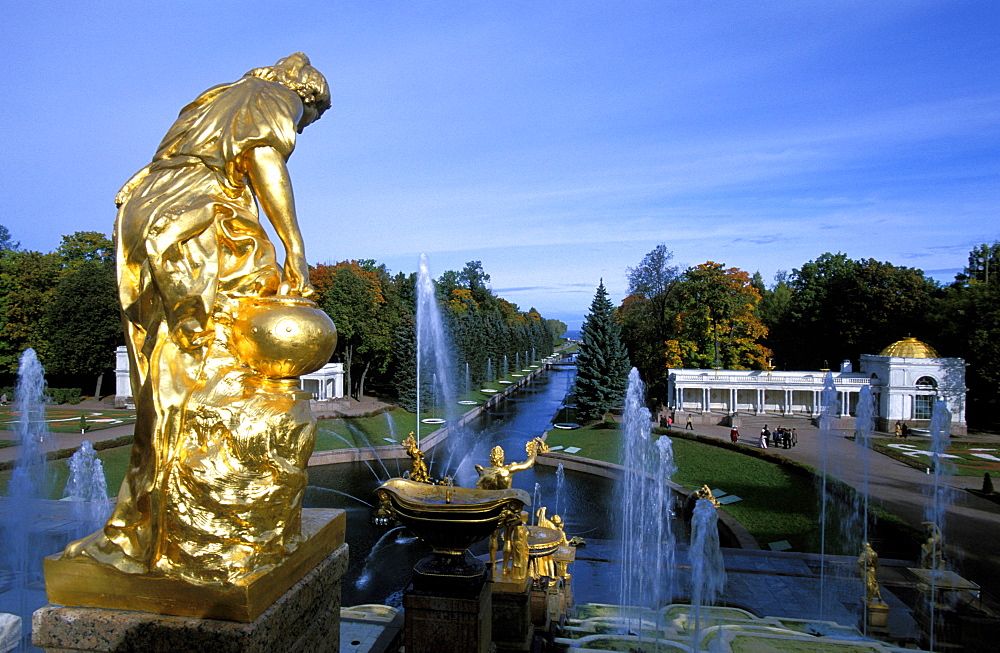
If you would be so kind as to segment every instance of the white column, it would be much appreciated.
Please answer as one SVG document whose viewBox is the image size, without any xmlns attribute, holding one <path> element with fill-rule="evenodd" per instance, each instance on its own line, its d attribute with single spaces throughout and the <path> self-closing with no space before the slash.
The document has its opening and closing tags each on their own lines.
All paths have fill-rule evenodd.
<svg viewBox="0 0 1000 653">
<path fill-rule="evenodd" d="M 759 388 L 756 390 L 757 398 L 757 413 L 761 414 L 765 412 L 764 402 L 765 392 L 764 388 Z"/>
<path fill-rule="evenodd" d="M 792 408 L 791 404 L 792 396 L 792 391 L 787 389 L 784 392 L 784 407 L 783 414 L 788 415 L 792 414 Z"/>
<path fill-rule="evenodd" d="M 731 414 L 737 411 L 737 392 L 736 388 L 730 388 L 730 402 L 729 406 Z"/>
<path fill-rule="evenodd" d="M 702 388 L 702 412 L 709 412 L 710 408 L 710 388 Z"/>
</svg>

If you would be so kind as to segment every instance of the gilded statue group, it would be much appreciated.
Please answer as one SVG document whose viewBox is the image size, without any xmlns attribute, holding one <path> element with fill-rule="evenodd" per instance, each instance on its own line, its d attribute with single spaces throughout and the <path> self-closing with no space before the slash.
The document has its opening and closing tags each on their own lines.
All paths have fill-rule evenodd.
<svg viewBox="0 0 1000 653">
<path fill-rule="evenodd" d="M 117 250 L 119 294 L 138 416 L 129 467 L 112 516 L 100 531 L 67 547 L 63 558 L 85 556 L 129 574 L 151 574 L 184 579 L 196 583 L 230 583 L 280 562 L 300 543 L 301 500 L 306 486 L 305 466 L 315 441 L 315 421 L 307 403 L 286 384 L 277 390 L 268 377 L 295 376 L 280 369 L 269 375 L 264 362 L 240 349 L 251 336 L 240 323 L 256 300 L 279 297 L 292 307 L 311 307 L 308 269 L 286 162 L 302 129 L 319 119 L 330 104 L 329 85 L 304 54 L 296 53 L 266 67 L 253 69 L 237 80 L 210 88 L 184 107 L 162 140 L 151 162 L 134 175 L 117 194 L 118 211 L 114 234 Z M 282 264 L 260 221 L 258 204 L 285 250 Z"/>
<path fill-rule="evenodd" d="M 567 564 L 550 555 L 531 557 L 527 513 L 523 512 L 519 515 L 510 515 L 489 538 L 490 569 L 495 569 L 497 564 L 497 553 L 501 551 L 500 578 L 520 581 L 530 576 L 536 579 L 542 576 L 553 578 L 568 578 Z M 542 438 L 535 438 L 524 445 L 528 458 L 522 462 L 505 462 L 505 453 L 502 447 L 496 446 L 490 451 L 489 466 L 475 465 L 478 476 L 475 488 L 485 490 L 509 490 L 512 486 L 513 474 L 530 468 L 535 464 L 538 454 L 550 450 Z M 402 443 L 412 461 L 412 469 L 409 479 L 421 483 L 437 483 L 429 474 L 424 456 L 412 434 Z M 565 536 L 562 519 L 558 514 L 547 519 L 545 506 L 536 509 L 536 526 L 558 532 L 558 545 L 566 545 L 570 543 Z"/>
</svg>

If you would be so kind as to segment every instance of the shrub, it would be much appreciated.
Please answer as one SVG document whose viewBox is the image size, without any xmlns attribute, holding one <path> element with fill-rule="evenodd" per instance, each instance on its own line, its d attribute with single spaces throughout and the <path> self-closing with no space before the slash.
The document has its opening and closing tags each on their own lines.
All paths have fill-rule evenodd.
<svg viewBox="0 0 1000 653">
<path fill-rule="evenodd" d="M 81 388 L 48 388 L 47 395 L 51 403 L 60 404 L 68 403 L 71 404 L 77 404 L 82 401 Z"/>
</svg>

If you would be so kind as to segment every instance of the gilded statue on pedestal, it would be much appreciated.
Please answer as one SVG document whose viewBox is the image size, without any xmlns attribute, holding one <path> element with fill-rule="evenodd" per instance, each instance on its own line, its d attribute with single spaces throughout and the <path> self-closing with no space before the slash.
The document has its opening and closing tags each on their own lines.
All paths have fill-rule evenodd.
<svg viewBox="0 0 1000 653">
<path fill-rule="evenodd" d="M 410 479 L 417 482 L 426 483 L 431 483 L 428 467 L 424 459 L 424 452 L 418 448 L 413 432 L 404 440 L 402 444 L 406 450 L 407 454 L 413 461 Z"/>
<path fill-rule="evenodd" d="M 305 467 L 314 445 L 316 422 L 295 378 L 327 363 L 337 339 L 332 322 L 315 307 L 286 162 L 301 131 L 331 106 L 327 82 L 303 54 L 298 52 L 268 67 L 253 69 L 237 81 L 210 88 L 182 109 L 150 163 L 133 176 L 118 193 L 115 232 L 119 290 L 137 417 L 131 460 L 112 516 L 102 530 L 67 547 L 63 558 L 85 556 L 128 574 L 155 574 L 202 584 L 231 583 L 276 565 L 300 544 L 301 500 L 306 487 Z M 257 204 L 273 227 L 285 251 L 282 265 L 261 224 Z"/>
<path fill-rule="evenodd" d="M 866 604 L 880 604 L 884 603 L 881 594 L 879 585 L 877 579 L 878 555 L 871 546 L 869 542 L 864 542 L 862 551 L 858 559 L 857 563 L 864 582 Z"/>
</svg>

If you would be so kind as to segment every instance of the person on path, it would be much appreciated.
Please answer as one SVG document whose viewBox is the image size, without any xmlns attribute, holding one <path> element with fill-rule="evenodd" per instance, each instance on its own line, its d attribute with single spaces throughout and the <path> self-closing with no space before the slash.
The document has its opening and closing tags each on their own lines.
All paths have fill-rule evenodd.
<svg viewBox="0 0 1000 653">
<path fill-rule="evenodd" d="M 898 439 L 902 437 L 902 426 L 900 421 L 896 421 L 894 428 L 894 437 Z"/>
<path fill-rule="evenodd" d="M 768 436 L 770 435 L 770 431 L 768 429 L 766 424 L 762 429 L 760 434 L 759 443 L 760 448 L 764 449 L 768 449 Z"/>
<path fill-rule="evenodd" d="M 693 424 L 691 415 L 689 414 L 687 417 L 685 429 L 688 430 L 694 430 L 693 428 Z"/>
<path fill-rule="evenodd" d="M 731 440 L 733 443 L 737 443 L 739 439 L 739 434 L 738 429 L 735 425 L 731 428 L 730 435 Z"/>
<path fill-rule="evenodd" d="M 666 427 L 668 430 L 672 430 L 673 418 L 668 416 L 666 422 Z"/>
<path fill-rule="evenodd" d="M 901 426 L 901 438 L 904 439 L 908 438 L 909 432 L 910 430 L 908 426 L 904 421 Z"/>
<path fill-rule="evenodd" d="M 793 427 L 791 430 L 791 446 L 793 447 L 797 445 L 798 439 L 796 428 Z"/>
<path fill-rule="evenodd" d="M 782 444 L 784 449 L 789 449 L 791 445 L 791 434 L 789 429 L 783 429 L 782 434 Z"/>
</svg>

